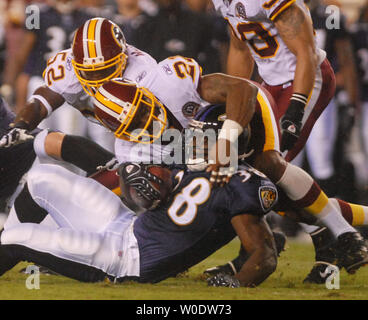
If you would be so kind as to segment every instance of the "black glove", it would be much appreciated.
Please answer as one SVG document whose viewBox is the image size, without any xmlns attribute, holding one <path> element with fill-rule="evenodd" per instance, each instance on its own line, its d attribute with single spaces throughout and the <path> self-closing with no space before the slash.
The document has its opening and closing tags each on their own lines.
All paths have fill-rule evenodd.
<svg viewBox="0 0 368 320">
<path fill-rule="evenodd" d="M 238 279 L 231 275 L 223 273 L 220 273 L 208 279 L 207 280 L 208 286 L 213 286 L 218 287 L 222 286 L 223 287 L 236 288 L 240 287 L 240 283 Z"/>
<path fill-rule="evenodd" d="M 292 149 L 299 137 L 302 125 L 302 119 L 304 114 L 304 110 L 305 104 L 304 104 L 298 100 L 293 100 L 294 94 L 290 100 L 290 104 L 285 114 L 281 119 L 280 123 L 281 131 L 282 135 L 280 148 L 281 152 Z M 305 102 L 307 101 L 307 97 L 305 97 Z"/>
<path fill-rule="evenodd" d="M 129 162 L 121 164 L 118 169 L 118 173 L 124 184 L 128 186 L 133 187 L 137 192 L 139 194 L 148 200 L 160 200 L 160 192 L 153 186 L 151 182 L 154 182 L 158 184 L 162 184 L 163 182 L 162 180 L 148 171 L 149 165 Z"/>
<path fill-rule="evenodd" d="M 22 143 L 28 140 L 34 139 L 34 136 L 30 134 L 25 125 L 22 122 L 18 124 L 13 128 L 6 134 L 1 137 L 0 142 L 0 148 L 3 147 L 7 148 L 8 147 Z"/>
</svg>

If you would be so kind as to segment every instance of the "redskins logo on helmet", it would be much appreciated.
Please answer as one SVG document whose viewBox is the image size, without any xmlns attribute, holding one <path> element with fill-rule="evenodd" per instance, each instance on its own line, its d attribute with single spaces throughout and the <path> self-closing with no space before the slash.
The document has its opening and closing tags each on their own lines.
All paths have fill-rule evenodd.
<svg viewBox="0 0 368 320">
<path fill-rule="evenodd" d="M 76 31 L 72 47 L 74 57 L 72 63 L 75 72 L 83 88 L 89 95 L 94 96 L 96 89 L 108 80 L 122 76 L 125 69 L 128 57 L 126 53 L 127 48 L 125 38 L 120 28 L 114 23 L 104 18 L 94 18 L 87 21 Z"/>
<path fill-rule="evenodd" d="M 94 97 L 95 116 L 104 126 L 113 131 L 116 137 L 125 140 L 142 143 L 151 143 L 161 136 L 167 124 L 167 116 L 166 109 L 156 97 L 148 90 L 142 87 L 138 87 L 137 84 L 123 79 L 116 79 L 110 81 L 99 87 Z"/>
</svg>

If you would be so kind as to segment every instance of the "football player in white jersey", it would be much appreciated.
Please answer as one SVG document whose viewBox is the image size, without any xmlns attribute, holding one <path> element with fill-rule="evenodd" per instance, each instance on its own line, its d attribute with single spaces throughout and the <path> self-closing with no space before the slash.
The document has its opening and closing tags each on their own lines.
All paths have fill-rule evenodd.
<svg viewBox="0 0 368 320">
<path fill-rule="evenodd" d="M 123 33 L 117 25 L 107 19 L 99 18 L 94 18 L 83 24 L 76 32 L 71 49 L 62 51 L 49 60 L 44 75 L 45 85 L 37 89 L 25 107 L 19 112 L 11 125 L 14 129 L 0 141 L 0 146 L 8 146 L 18 143 L 19 134 L 14 134 L 14 131 L 28 131 L 34 129 L 41 121 L 66 101 L 86 115 L 93 115 L 93 109 L 89 97 L 94 95 L 97 88 L 110 79 L 122 76 L 126 79 L 143 85 L 151 90 L 159 98 L 169 102 L 172 110 L 177 110 L 175 115 L 184 128 L 188 120 L 184 116 L 181 109 L 184 105 L 179 105 L 182 100 L 177 100 L 170 89 L 170 76 L 188 80 L 182 81 L 181 86 L 195 85 L 197 87 L 201 78 L 201 69 L 194 60 L 177 57 L 170 58 L 159 64 L 149 55 L 131 46 L 126 44 Z M 225 86 L 232 92 L 227 102 L 229 106 L 228 114 L 229 120 L 237 120 L 232 123 L 236 130 L 243 130 L 236 122 L 245 121 L 244 126 L 250 119 L 249 114 L 254 110 L 250 107 L 241 115 L 236 107 L 243 98 L 245 103 L 254 88 L 241 82 L 241 86 Z M 184 114 L 196 104 L 201 105 L 202 98 L 187 87 L 182 87 L 185 101 L 191 103 L 185 107 Z M 126 152 L 119 152 L 121 141 L 117 140 L 115 147 L 115 152 L 121 162 L 125 160 Z M 161 90 L 165 85 L 169 85 L 166 90 Z M 188 97 L 186 92 L 191 92 Z M 193 112 L 197 109 L 194 106 Z"/>
<path fill-rule="evenodd" d="M 266 88 L 274 98 L 278 107 L 282 133 L 281 151 L 289 150 L 285 156 L 287 161 L 291 161 L 304 146 L 315 121 L 323 111 L 334 94 L 335 86 L 334 72 L 326 59 L 326 54 L 323 50 L 316 48 L 312 23 L 308 9 L 302 0 L 212 0 L 216 8 L 229 23 L 231 31 L 231 39 L 228 60 L 228 74 L 249 78 L 252 74 L 254 62 L 257 64 L 258 70 Z"/>
<path fill-rule="evenodd" d="M 47 87 L 43 87 L 36 91 L 30 103 L 16 116 L 14 128 L 19 131 L 33 128 L 49 113 L 65 100 L 80 109 L 84 109 L 87 104 L 83 90 L 93 97 L 97 88 L 109 80 L 123 73 L 125 78 L 136 82 L 152 91 L 169 109 L 174 115 L 181 127 L 186 127 L 187 119 L 183 116 L 193 108 L 193 103 L 200 105 L 203 99 L 211 103 L 226 102 L 227 115 L 225 131 L 233 129 L 238 135 L 250 121 L 255 108 L 255 86 L 241 79 L 219 75 L 201 76 L 200 68 L 194 60 L 180 57 L 169 58 L 158 64 L 146 54 L 126 45 L 121 30 L 111 22 L 105 19 L 97 18 L 88 21 L 77 31 L 73 45 L 73 57 L 70 50 L 60 52 L 51 60 L 44 74 Z M 284 162 L 277 152 L 262 152 L 257 161 L 263 171 L 267 172 L 270 178 L 292 195 L 292 200 L 300 200 L 303 207 L 308 207 L 316 214 L 323 213 L 325 221 L 337 231 L 335 235 L 349 234 L 354 235 L 354 231 L 337 217 L 334 209 L 335 205 L 324 194 L 308 175 L 299 169 Z M 117 140 L 115 151 L 120 162 L 127 161 L 126 156 L 130 155 L 123 140 Z M 17 135 L 11 132 L 2 139 L 4 145 L 10 145 L 17 142 Z M 277 123 L 274 119 L 265 131 L 277 131 Z M 219 165 L 215 164 L 208 168 L 217 178 Z M 228 139 L 219 139 L 220 148 L 224 148 Z M 360 243 L 360 239 L 355 239 L 354 243 Z M 222 182 L 223 177 L 216 180 Z M 325 215 L 327 211 L 333 213 Z M 197 93 L 202 90 L 202 95 Z"/>
<path fill-rule="evenodd" d="M 14 121 L 10 126 L 16 131 L 23 130 L 32 130 L 44 119 L 61 106 L 65 101 L 86 115 L 93 114 L 92 105 L 89 98 L 97 87 L 107 80 L 123 75 L 133 81 L 148 69 L 157 65 L 156 61 L 149 55 L 127 44 L 120 28 L 112 22 L 103 18 L 95 18 L 87 21 L 76 32 L 73 43 L 72 48 L 58 53 L 48 61 L 47 66 L 43 74 L 45 84 L 36 90 L 24 108 L 19 111 Z M 7 146 L 18 142 L 14 141 L 8 141 Z"/>
<path fill-rule="evenodd" d="M 247 122 L 249 134 L 247 150 L 243 153 L 247 155 L 247 162 L 265 174 L 281 188 L 292 202 L 292 207 L 305 210 L 316 218 L 323 225 L 327 226 L 338 240 L 339 245 L 351 253 L 339 256 L 339 261 L 351 273 L 368 260 L 368 252 L 362 237 L 344 219 L 337 208 L 341 203 L 336 199 L 328 198 L 315 182 L 305 171 L 286 162 L 281 156 L 279 150 L 279 133 L 274 114 L 275 107 L 272 98 L 265 89 L 259 87 L 258 92 L 253 92 L 255 103 L 254 112 L 251 113 L 251 120 Z M 178 128 L 172 116 L 181 113 L 182 109 L 177 107 L 183 104 L 191 93 L 182 93 L 181 88 L 191 90 L 193 96 L 199 94 L 213 103 L 223 103 L 227 102 L 226 83 L 221 77 L 225 78 L 234 85 L 240 86 L 241 81 L 245 84 L 254 85 L 246 80 L 218 74 L 202 76 L 200 88 L 191 79 L 182 77 L 180 73 L 176 74 L 173 67 L 169 68 L 169 58 L 162 62 L 167 72 L 170 68 L 172 72 L 162 74 L 163 78 L 157 82 L 163 91 L 170 87 L 174 93 L 176 101 L 183 101 L 179 104 L 169 106 L 173 98 L 165 99 L 164 93 L 159 100 L 147 89 L 125 81 L 121 79 L 112 80 L 99 87 L 94 99 L 96 117 L 118 137 L 125 143 L 124 153 L 128 156 L 133 148 L 132 143 L 137 144 L 143 136 L 148 137 L 151 143 L 158 139 L 165 129 L 172 126 L 177 129 L 182 129 L 180 122 Z M 227 135 L 228 127 L 225 120 L 217 140 L 219 146 L 230 145 L 231 135 Z M 239 103 L 238 112 L 244 111 L 251 103 Z M 368 215 L 368 207 L 358 206 L 360 211 Z M 212 168 L 206 162 L 204 166 L 198 166 L 200 170 Z M 272 165 L 265 166 L 263 162 L 268 162 L 264 159 L 273 159 Z M 284 172 L 279 181 L 277 176 L 280 170 Z M 217 178 L 217 184 L 222 184 L 221 178 Z M 166 123 L 165 114 L 171 115 Z M 153 125 L 154 120 L 159 123 L 157 127 Z M 236 133 L 235 140 L 239 136 L 240 129 Z M 349 261 L 354 255 L 355 262 Z M 176 57 L 174 61 L 182 61 Z M 226 104 L 226 117 L 228 108 Z M 348 204 L 349 208 L 355 206 Z"/>
<path fill-rule="evenodd" d="M 316 121 L 333 97 L 335 89 L 335 76 L 324 51 L 316 47 L 316 41 L 309 11 L 302 0 L 266 0 L 254 1 L 232 0 L 212 0 L 216 8 L 228 22 L 231 30 L 231 38 L 228 59 L 228 74 L 249 78 L 252 74 L 254 63 L 256 63 L 260 74 L 264 81 L 263 85 L 269 91 L 276 101 L 278 112 L 277 118 L 280 122 L 282 132 L 281 147 L 287 161 L 291 161 L 303 148 Z M 338 210 L 344 214 L 345 206 L 339 206 Z M 310 230 L 305 229 L 309 234 Z"/>
</svg>

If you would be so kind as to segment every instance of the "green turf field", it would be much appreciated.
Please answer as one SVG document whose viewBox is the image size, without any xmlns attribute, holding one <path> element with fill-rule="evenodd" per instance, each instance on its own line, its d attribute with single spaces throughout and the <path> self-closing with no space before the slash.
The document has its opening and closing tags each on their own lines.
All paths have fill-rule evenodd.
<svg viewBox="0 0 368 320">
<path fill-rule="evenodd" d="M 341 271 L 340 290 L 328 290 L 324 286 L 314 285 L 303 285 L 302 280 L 309 271 L 313 263 L 313 254 L 311 244 L 287 243 L 287 251 L 283 252 L 280 258 L 276 272 L 258 288 L 244 288 L 236 289 L 208 287 L 201 275 L 205 268 L 222 263 L 232 257 L 238 251 L 238 241 L 233 242 L 178 278 L 172 278 L 155 285 L 129 283 L 117 285 L 107 283 L 91 284 L 85 284 L 59 276 L 52 276 L 40 275 L 40 290 L 28 290 L 25 285 L 26 275 L 17 273 L 26 264 L 20 264 L 0 279 L 0 300 L 11 299 L 70 299 L 74 300 L 83 299 L 161 299 L 165 300 L 176 299 L 285 299 L 368 299 L 368 267 L 362 268 L 355 276 L 347 275 L 345 271 Z"/>
</svg>

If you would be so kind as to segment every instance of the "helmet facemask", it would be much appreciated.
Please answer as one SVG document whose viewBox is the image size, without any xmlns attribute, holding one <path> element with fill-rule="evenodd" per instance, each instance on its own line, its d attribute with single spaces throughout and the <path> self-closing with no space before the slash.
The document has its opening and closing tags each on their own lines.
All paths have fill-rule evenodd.
<svg viewBox="0 0 368 320">
<path fill-rule="evenodd" d="M 155 141 L 161 136 L 166 127 L 167 121 L 167 115 L 165 107 L 161 103 L 151 92 L 144 88 L 137 88 L 135 96 L 132 102 L 123 101 L 118 98 L 112 99 L 110 94 L 108 99 L 104 94 L 104 89 L 98 90 L 95 96 L 95 105 L 99 108 L 106 111 L 106 108 L 113 110 L 119 114 L 114 121 L 108 121 L 107 119 L 101 118 L 96 114 L 97 119 L 114 133 L 117 138 L 129 141 L 147 144 L 153 143 Z"/>
<path fill-rule="evenodd" d="M 88 61 L 84 64 L 78 64 L 75 60 L 71 60 L 77 77 L 86 93 L 90 95 L 90 96 L 94 96 L 98 88 L 109 80 L 120 77 L 125 69 L 127 61 L 127 55 L 123 52 L 114 58 L 105 62 L 96 63 L 94 64 L 88 63 Z M 103 57 L 94 58 L 97 60 L 103 61 Z"/>
</svg>

